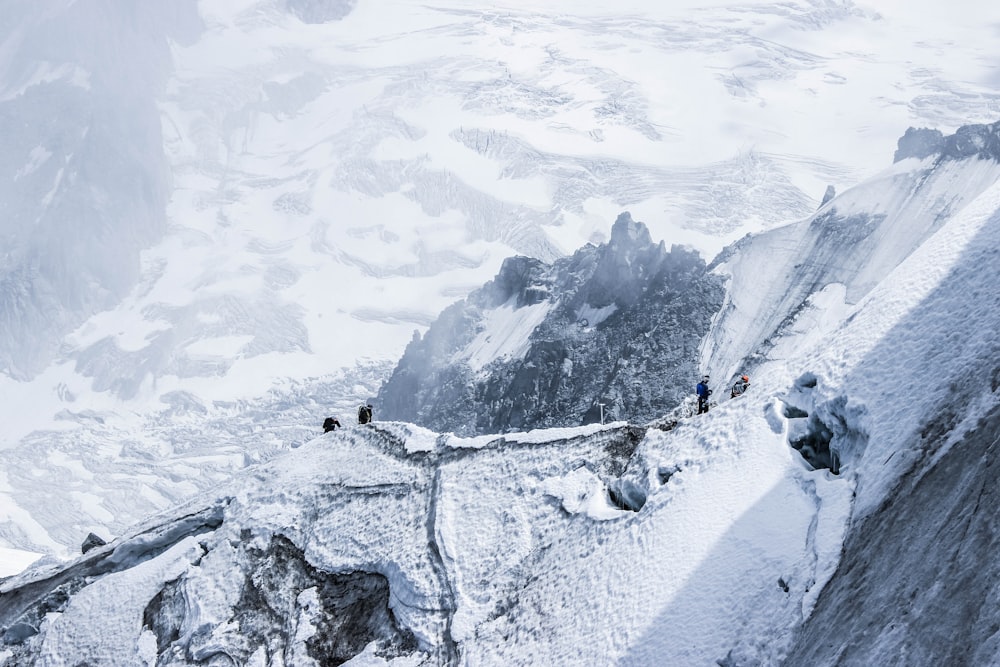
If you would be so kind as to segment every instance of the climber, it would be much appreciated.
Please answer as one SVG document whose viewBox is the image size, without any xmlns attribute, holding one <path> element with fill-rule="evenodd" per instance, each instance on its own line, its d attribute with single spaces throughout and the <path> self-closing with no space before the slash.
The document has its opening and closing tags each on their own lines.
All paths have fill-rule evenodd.
<svg viewBox="0 0 1000 667">
<path fill-rule="evenodd" d="M 713 392 L 708 388 L 709 376 L 706 374 L 698 384 L 696 390 L 698 398 L 698 409 L 697 414 L 707 413 L 709 408 L 709 397 Z"/>
<path fill-rule="evenodd" d="M 323 423 L 323 427 L 324 433 L 327 433 L 341 427 L 341 423 L 339 421 L 336 417 L 327 417 Z"/>
<path fill-rule="evenodd" d="M 373 407 L 370 403 L 359 406 L 358 419 L 360 424 L 364 424 L 368 423 L 372 421 L 373 411 Z"/>
<path fill-rule="evenodd" d="M 749 378 L 746 374 L 742 374 L 734 384 L 731 391 L 731 398 L 735 398 L 743 394 L 749 386 Z"/>
</svg>

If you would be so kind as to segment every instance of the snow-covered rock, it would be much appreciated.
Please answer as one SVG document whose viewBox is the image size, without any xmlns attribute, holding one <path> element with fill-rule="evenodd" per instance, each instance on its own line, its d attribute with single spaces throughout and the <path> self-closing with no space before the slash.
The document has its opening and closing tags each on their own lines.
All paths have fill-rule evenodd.
<svg viewBox="0 0 1000 667">
<path fill-rule="evenodd" d="M 360 656 L 370 664 L 604 664 L 617 661 L 701 664 L 748 637 L 772 636 L 767 645 L 777 651 L 798 623 L 814 582 L 832 568 L 838 542 L 815 528 L 816 522 L 835 533 L 848 506 L 851 482 L 806 470 L 765 420 L 756 419 L 750 438 L 732 446 L 722 422 L 707 431 L 691 422 L 670 433 L 615 424 L 510 434 L 469 449 L 461 439 L 431 435 L 416 427 L 393 422 L 343 428 L 235 477 L 229 484 L 149 520 L 123 536 L 60 567 L 38 566 L 1 583 L 0 640 L 9 664 L 187 664 L 225 658 L 241 664 L 324 664 Z M 614 503 L 623 482 L 630 486 L 631 508 Z M 775 613 L 751 614 L 763 605 Z"/>
<path fill-rule="evenodd" d="M 696 254 L 675 246 L 668 253 L 663 242 L 653 243 L 645 225 L 623 212 L 612 227 L 609 243 L 585 248 L 550 265 L 521 256 L 508 260 L 494 280 L 444 311 L 423 337 L 416 336 L 376 399 L 386 418 L 410 421 L 438 430 L 467 435 L 625 419 L 642 423 L 670 412 L 690 394 L 691 379 L 697 374 L 696 350 L 722 300 L 721 281 L 707 274 L 705 263 Z"/>
<path fill-rule="evenodd" d="M 751 370 L 768 360 L 786 358 L 802 346 L 804 338 L 828 335 L 868 293 L 947 222 L 963 212 L 1000 180 L 1000 122 L 989 125 L 965 126 L 946 138 L 938 132 L 909 130 L 899 141 L 896 165 L 835 197 L 808 219 L 745 238 L 723 251 L 713 264 L 715 272 L 728 278 L 726 301 L 703 345 L 704 369 L 723 382 L 742 371 Z"/>
<path fill-rule="evenodd" d="M 1000 295 L 988 270 L 1000 256 L 1000 184 L 994 182 L 946 220 L 841 316 L 793 335 L 798 348 L 762 363 L 747 393 L 701 414 L 640 428 L 624 423 L 463 438 L 397 422 L 347 426 L 243 472 L 216 489 L 166 511 L 66 564 L 43 560 L 0 584 L 0 657 L 8 663 L 175 664 L 227 660 L 252 664 L 307 664 L 354 659 L 363 664 L 417 665 L 464 664 L 818 665 L 892 663 L 902 655 L 920 664 L 991 664 L 996 660 L 994 585 L 997 536 L 990 506 L 1000 384 Z"/>
</svg>

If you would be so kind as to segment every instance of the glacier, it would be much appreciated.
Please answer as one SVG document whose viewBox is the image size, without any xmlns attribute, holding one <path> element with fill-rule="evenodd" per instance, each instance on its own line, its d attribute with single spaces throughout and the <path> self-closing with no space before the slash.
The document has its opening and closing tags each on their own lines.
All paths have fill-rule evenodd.
<svg viewBox="0 0 1000 667">
<path fill-rule="evenodd" d="M 780 2 L 499 4 L 268 0 L 184 0 L 160 6 L 133 0 L 40 0 L 6 7 L 0 33 L 0 392 L 0 664 L 628 664 L 997 664 L 992 462 L 997 442 L 997 176 L 996 7 L 978 2 Z M 603 425 L 606 394 L 553 411 L 547 423 L 504 423 L 500 429 L 402 423 L 376 401 L 376 424 L 318 436 L 323 416 L 349 421 L 358 403 L 375 399 L 410 341 L 427 340 L 439 314 L 518 262 L 530 273 L 612 243 L 614 220 L 626 210 L 645 223 L 651 242 L 705 262 L 704 318 L 673 375 L 649 362 L 671 344 L 667 329 L 637 326 L 664 313 L 592 295 L 568 305 L 566 332 L 636 343 Z M 532 360 L 530 341 L 555 292 L 532 282 L 522 303 L 503 301 L 456 357 L 483 378 L 502 361 Z M 708 372 L 718 400 L 708 415 L 691 416 L 689 385 Z M 726 385 L 741 371 L 752 375 L 750 392 L 730 402 Z M 670 401 L 626 411 L 640 399 L 671 392 Z M 584 365 L 560 363 L 560 374 L 580 378 Z M 79 553 L 91 532 L 109 542 Z"/>
<path fill-rule="evenodd" d="M 1000 296 L 993 284 L 1000 234 L 1000 181 L 994 180 L 925 228 L 909 253 L 857 298 L 800 327 L 778 328 L 773 338 L 795 342 L 759 359 L 748 392 L 695 417 L 680 408 L 645 424 L 618 422 L 467 437 L 381 419 L 309 439 L 133 526 L 111 541 L 65 562 L 47 558 L 0 582 L 0 656 L 9 664 L 60 664 L 72 659 L 112 665 L 126 655 L 137 664 L 188 664 L 213 660 L 250 664 L 647 664 L 795 665 L 872 664 L 993 664 L 997 659 L 991 589 L 996 547 L 989 472 L 1000 393 Z M 841 246 L 846 266 L 864 266 L 853 256 L 898 258 L 896 237 L 885 235 L 886 250 L 857 243 Z M 766 267 L 750 238 L 726 253 L 726 265 L 756 260 Z M 982 156 L 967 156 L 959 165 L 941 161 L 936 168 L 946 177 L 959 167 L 982 174 Z M 831 291 L 805 269 L 801 279 L 835 302 L 849 290 Z M 895 169 L 926 168 L 927 162 L 904 158 Z M 859 201 L 849 189 L 827 205 Z M 717 319 L 707 338 L 719 335 L 728 319 Z M 879 216 L 874 224 L 892 226 L 892 216 Z M 894 200 L 891 186 L 875 203 Z"/>
</svg>

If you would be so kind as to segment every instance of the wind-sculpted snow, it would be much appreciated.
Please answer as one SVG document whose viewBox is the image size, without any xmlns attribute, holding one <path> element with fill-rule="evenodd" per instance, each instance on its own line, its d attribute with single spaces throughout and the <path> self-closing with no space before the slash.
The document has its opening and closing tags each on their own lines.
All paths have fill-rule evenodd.
<svg viewBox="0 0 1000 667">
<path fill-rule="evenodd" d="M 241 664 L 330 664 L 359 656 L 373 664 L 487 664 L 655 662 L 698 664 L 723 657 L 734 644 L 748 643 L 768 654 L 779 654 L 799 616 L 797 605 L 834 552 L 818 551 L 810 521 L 839 523 L 850 485 L 803 470 L 763 418 L 736 417 L 772 444 L 723 447 L 719 440 L 733 424 L 717 421 L 706 431 L 685 423 L 668 433 L 616 424 L 503 435 L 479 444 L 401 423 L 356 424 L 314 440 L 287 454 L 240 474 L 229 483 L 134 527 L 120 538 L 63 565 L 41 564 L 0 584 L 0 659 L 6 664 L 120 664 L 122 660 L 169 665 L 228 660 Z M 642 503 L 622 510 L 611 501 L 624 489 Z M 735 520 L 734 508 L 748 497 L 757 498 L 757 508 Z M 690 621 L 710 617 L 717 622 L 715 630 L 694 632 Z M 747 611 L 767 605 L 775 612 L 747 621 Z M 791 507 L 803 510 L 802 519 L 788 516 Z M 609 624 L 607 604 L 618 610 Z"/>
<path fill-rule="evenodd" d="M 56 428 L 27 435 L 19 446 L 0 451 L 0 539 L 24 549 L 63 556 L 75 552 L 90 530 L 107 538 L 118 534 L 137 521 L 223 483 L 242 469 L 268 460 L 317 436 L 325 416 L 337 416 L 343 425 L 353 422 L 357 407 L 352 394 L 374 395 L 383 377 L 391 369 L 380 363 L 351 372 L 283 383 L 255 401 L 206 402 L 193 392 L 178 390 L 165 392 L 157 409 L 138 421 L 104 410 L 65 410 L 57 416 Z M 59 503 L 52 502 L 54 488 L 61 490 Z"/>
<path fill-rule="evenodd" d="M 647 227 L 623 213 L 613 227 L 608 245 L 589 246 L 550 266 L 528 258 L 509 259 L 493 282 L 445 310 L 423 338 L 414 337 L 392 375 L 379 392 L 378 402 L 387 417 L 408 420 L 439 430 L 467 435 L 621 419 L 644 422 L 669 412 L 689 394 L 691 378 L 698 374 L 693 355 L 721 301 L 721 288 L 696 255 L 675 247 L 668 253 L 662 243 L 653 244 Z"/>
</svg>

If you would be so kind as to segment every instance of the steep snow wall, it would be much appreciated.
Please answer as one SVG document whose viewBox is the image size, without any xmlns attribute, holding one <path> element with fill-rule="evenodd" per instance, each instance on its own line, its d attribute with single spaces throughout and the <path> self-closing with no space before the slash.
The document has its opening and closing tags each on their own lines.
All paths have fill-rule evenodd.
<svg viewBox="0 0 1000 667">
<path fill-rule="evenodd" d="M 999 123 L 987 126 L 968 126 L 951 136 L 930 144 L 939 151 L 929 155 L 910 146 L 913 134 L 900 140 L 901 160 L 881 174 L 832 199 L 811 218 L 740 241 L 717 257 L 714 269 L 729 279 L 726 301 L 702 347 L 703 367 L 722 382 L 740 371 L 754 367 L 770 358 L 786 358 L 796 352 L 780 348 L 782 336 L 803 328 L 798 318 L 809 321 L 807 328 L 823 327 L 829 332 L 841 319 L 828 316 L 820 322 L 812 314 L 818 309 L 834 314 L 838 298 L 847 306 L 855 304 L 938 229 L 1000 179 L 1000 155 L 996 149 Z M 916 152 L 924 158 L 906 157 Z"/>
<path fill-rule="evenodd" d="M 1000 450 L 1000 408 L 995 407 L 972 430 L 959 434 L 944 430 L 923 439 L 921 445 L 933 450 L 948 449 L 939 460 L 908 475 L 873 516 L 851 529 L 838 570 L 819 598 L 816 609 L 805 624 L 784 665 L 1000 665 L 1000 587 L 1000 516 L 995 510 L 1000 502 L 996 465 Z M 935 419 L 927 427 L 944 426 Z"/>
<path fill-rule="evenodd" d="M 846 323 L 820 347 L 797 363 L 810 370 L 810 388 L 800 387 L 798 401 L 808 392 L 815 407 L 838 405 L 842 422 L 866 436 L 839 447 L 843 472 L 858 480 L 853 516 L 840 563 L 784 664 L 794 665 L 946 664 L 953 665 L 995 665 L 1000 657 L 996 595 L 998 533 L 996 516 L 997 488 L 993 467 L 1000 440 L 1000 299 L 994 267 L 1000 265 L 1000 184 L 993 184 L 956 214 L 863 299 Z"/>
</svg>

